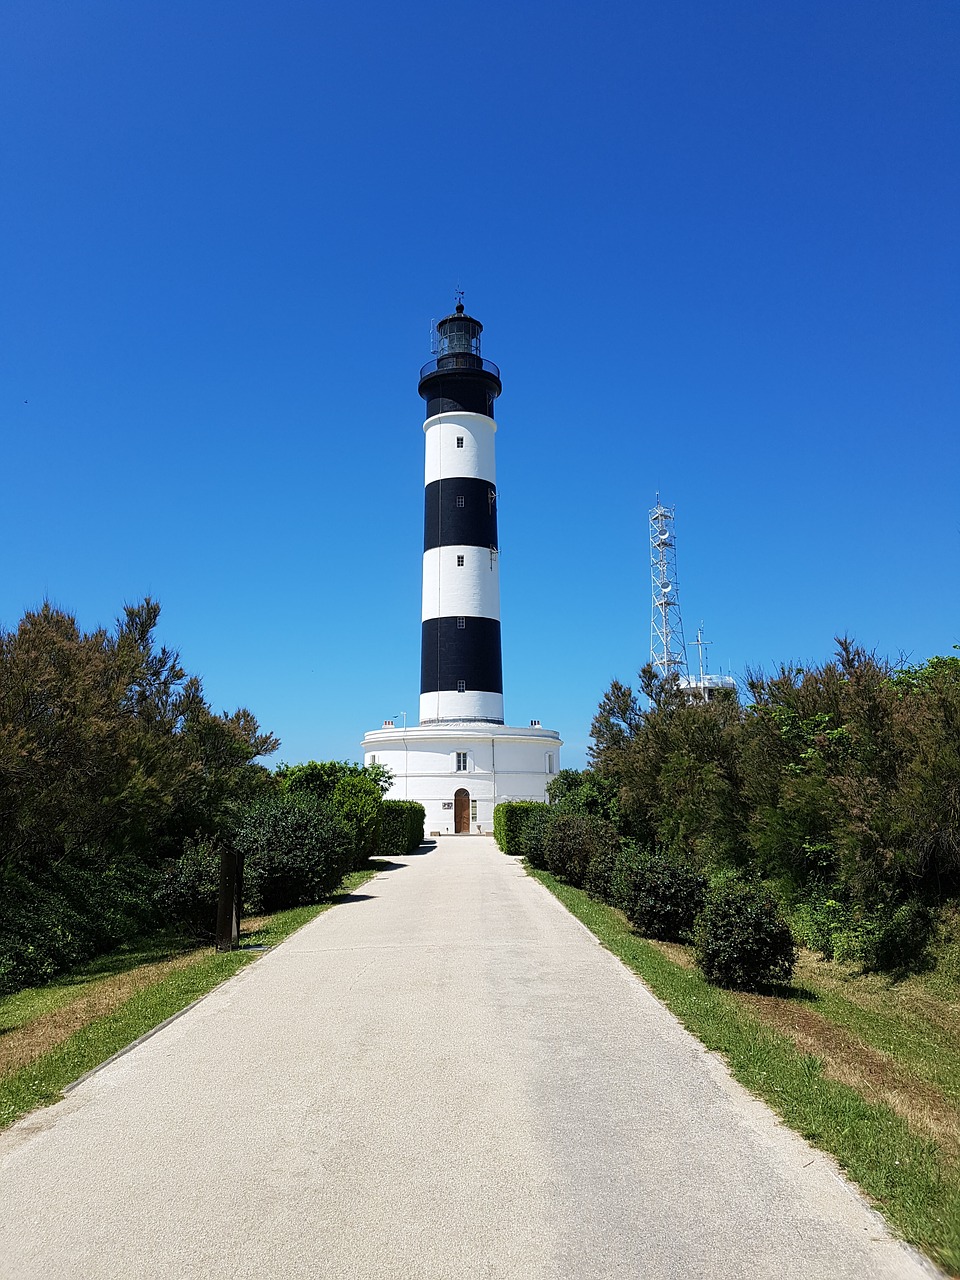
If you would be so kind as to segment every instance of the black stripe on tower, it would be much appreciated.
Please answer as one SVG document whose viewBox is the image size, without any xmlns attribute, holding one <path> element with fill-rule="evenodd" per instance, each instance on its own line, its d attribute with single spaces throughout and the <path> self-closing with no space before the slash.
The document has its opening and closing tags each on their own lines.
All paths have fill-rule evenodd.
<svg viewBox="0 0 960 1280">
<path fill-rule="evenodd" d="M 469 616 L 462 619 L 451 617 L 427 619 L 422 624 L 421 693 L 458 690 L 461 686 L 468 691 L 502 694 L 502 674 L 500 621 L 493 619 Z"/>
<path fill-rule="evenodd" d="M 426 418 L 445 412 L 465 411 L 494 417 L 494 403 L 502 388 L 499 379 L 492 376 L 487 372 L 461 370 L 447 373 L 437 372 L 422 380 L 420 393 L 426 401 Z"/>
<path fill-rule="evenodd" d="M 472 477 L 455 477 L 430 482 L 425 489 L 424 552 L 437 547 L 459 545 L 497 548 L 497 534 L 496 488 L 490 482 Z"/>
</svg>

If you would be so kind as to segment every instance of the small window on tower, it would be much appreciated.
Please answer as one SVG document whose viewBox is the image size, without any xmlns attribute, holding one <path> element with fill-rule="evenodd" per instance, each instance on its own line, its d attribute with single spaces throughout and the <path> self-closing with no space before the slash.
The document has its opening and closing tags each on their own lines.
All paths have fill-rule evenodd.
<svg viewBox="0 0 960 1280">
<path fill-rule="evenodd" d="M 463 508 L 465 505 L 465 500 L 464 495 L 458 495 L 456 499 L 456 506 L 459 508 Z"/>
<path fill-rule="evenodd" d="M 465 616 L 457 616 L 457 629 L 465 629 Z"/>
<path fill-rule="evenodd" d="M 467 771 L 467 752 L 456 752 L 456 771 Z"/>
<path fill-rule="evenodd" d="M 458 680 L 457 685 L 457 691 L 461 693 L 466 692 L 466 685 L 465 680 Z"/>
<path fill-rule="evenodd" d="M 456 447 L 460 449 L 464 448 L 464 437 L 459 435 L 456 439 Z"/>
<path fill-rule="evenodd" d="M 457 567 L 464 567 L 465 558 L 463 554 L 457 554 Z"/>
</svg>

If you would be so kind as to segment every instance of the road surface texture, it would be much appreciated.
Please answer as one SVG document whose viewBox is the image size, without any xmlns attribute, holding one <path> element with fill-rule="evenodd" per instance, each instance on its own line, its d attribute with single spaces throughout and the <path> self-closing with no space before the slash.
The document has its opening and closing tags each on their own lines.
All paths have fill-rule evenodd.
<svg viewBox="0 0 960 1280">
<path fill-rule="evenodd" d="M 936 1273 L 892 1237 L 831 1166 L 745 1092 L 622 965 L 488 837 L 448 837 L 401 860 L 153 1036 L 82 1082 L 59 1104 L 28 1117 L 0 1138 L 0 1276 L 26 1280 L 230 1277 L 421 1280 L 710 1277 L 909 1280 Z"/>
</svg>

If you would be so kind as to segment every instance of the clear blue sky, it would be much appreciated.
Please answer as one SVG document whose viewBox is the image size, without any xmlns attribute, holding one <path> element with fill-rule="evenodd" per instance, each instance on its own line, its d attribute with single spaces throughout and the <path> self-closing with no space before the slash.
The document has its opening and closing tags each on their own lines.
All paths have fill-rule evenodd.
<svg viewBox="0 0 960 1280">
<path fill-rule="evenodd" d="M 679 584 L 688 639 L 702 618 L 724 670 L 827 657 L 840 631 L 885 654 L 924 658 L 959 643 L 960 469 L 957 339 L 960 10 L 952 0 L 761 0 L 459 5 L 220 0 L 7 0 L 0 15 L 0 418 L 3 428 L 3 626 L 48 596 L 92 629 L 147 592 L 162 601 L 161 639 L 176 646 L 218 710 L 246 704 L 284 743 L 276 759 L 356 757 L 362 731 L 418 704 L 423 443 L 417 369 L 429 356 L 428 323 L 450 309 L 458 280 L 503 376 L 498 448 L 506 719 L 540 719 L 567 739 L 564 764 L 582 765 L 592 713 L 613 676 L 630 681 L 649 653 L 650 593 L 647 512 L 657 492 L 677 509 Z"/>
</svg>

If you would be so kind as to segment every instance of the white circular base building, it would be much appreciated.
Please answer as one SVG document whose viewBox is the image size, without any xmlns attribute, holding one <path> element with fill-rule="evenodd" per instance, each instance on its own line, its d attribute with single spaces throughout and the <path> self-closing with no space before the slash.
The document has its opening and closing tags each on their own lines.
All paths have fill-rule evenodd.
<svg viewBox="0 0 960 1280">
<path fill-rule="evenodd" d="M 380 763 L 392 771 L 394 780 L 387 799 L 414 800 L 425 806 L 427 834 L 472 834 L 492 832 L 494 804 L 507 800 L 546 800 L 546 787 L 559 769 L 560 734 L 533 724 L 528 728 L 468 722 L 398 728 L 389 721 L 379 730 L 367 733 L 363 740 L 364 764 Z"/>
</svg>

